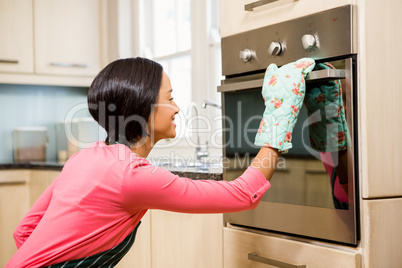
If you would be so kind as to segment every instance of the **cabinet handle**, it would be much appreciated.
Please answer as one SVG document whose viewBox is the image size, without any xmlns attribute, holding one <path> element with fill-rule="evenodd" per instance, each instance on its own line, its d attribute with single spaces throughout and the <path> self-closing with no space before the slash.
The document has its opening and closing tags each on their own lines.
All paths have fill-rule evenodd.
<svg viewBox="0 0 402 268">
<path fill-rule="evenodd" d="M 273 2 L 280 1 L 278 0 L 262 0 L 258 1 L 247 4 L 244 7 L 246 12 L 247 11 L 253 11 L 254 8 L 259 7 Z"/>
<path fill-rule="evenodd" d="M 290 171 L 290 169 L 288 168 L 276 168 L 275 171 L 276 173 L 280 172 L 281 173 L 289 173 Z"/>
<path fill-rule="evenodd" d="M 315 175 L 316 173 L 316 175 L 323 174 L 328 175 L 328 173 L 324 170 L 306 170 L 305 173 L 307 174 L 311 174 Z"/>
<path fill-rule="evenodd" d="M 51 62 L 50 65 L 55 67 L 59 67 L 76 68 L 86 68 L 89 66 L 86 64 L 74 63 L 58 62 Z"/>
<path fill-rule="evenodd" d="M 4 59 L 0 59 L 0 63 L 6 63 L 13 64 L 17 64 L 20 62 L 18 60 L 14 60 Z"/>
<path fill-rule="evenodd" d="M 256 253 L 249 253 L 248 255 L 248 259 L 254 261 L 270 265 L 282 268 L 306 268 L 306 265 L 295 265 L 277 261 L 263 257 L 258 256 Z"/>
<path fill-rule="evenodd" d="M 0 181 L 0 186 L 15 185 L 16 185 L 26 184 L 26 181 L 24 180 L 17 180 L 13 181 Z"/>
</svg>

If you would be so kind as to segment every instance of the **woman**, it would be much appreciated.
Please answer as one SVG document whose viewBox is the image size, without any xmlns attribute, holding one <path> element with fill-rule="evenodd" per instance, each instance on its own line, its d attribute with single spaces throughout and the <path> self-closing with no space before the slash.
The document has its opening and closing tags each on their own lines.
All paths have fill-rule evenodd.
<svg viewBox="0 0 402 268">
<path fill-rule="evenodd" d="M 144 58 L 117 59 L 101 71 L 93 81 L 88 94 L 88 102 L 91 115 L 107 132 L 106 142 L 97 142 L 76 154 L 67 161 L 61 173 L 37 201 L 21 222 L 14 234 L 18 250 L 5 267 L 113 267 L 124 255 L 133 243 L 136 231 L 141 219 L 148 209 L 158 209 L 189 213 L 223 213 L 254 209 L 270 185 L 269 181 L 272 176 L 280 153 L 276 149 L 263 147 L 244 174 L 235 181 L 197 181 L 179 177 L 162 168 L 154 167 L 145 159 L 155 144 L 161 139 L 174 138 L 176 134 L 174 120 L 179 109 L 173 100 L 170 80 L 159 64 Z"/>
</svg>

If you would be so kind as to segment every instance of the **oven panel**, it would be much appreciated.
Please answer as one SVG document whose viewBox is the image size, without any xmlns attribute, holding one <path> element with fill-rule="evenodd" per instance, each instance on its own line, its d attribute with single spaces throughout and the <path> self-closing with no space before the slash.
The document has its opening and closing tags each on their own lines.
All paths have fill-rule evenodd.
<svg viewBox="0 0 402 268">
<path fill-rule="evenodd" d="M 355 104 L 356 92 L 354 77 L 356 73 L 356 55 L 328 62 L 324 59 L 317 60 L 317 63 L 326 63 L 336 71 L 323 73 L 317 67 L 306 80 L 306 95 L 305 100 L 317 98 L 313 93 L 317 88 L 323 89 L 324 96 L 328 96 L 325 91 L 327 87 L 337 82 L 340 86 L 341 98 L 318 100 L 326 104 L 316 109 L 321 116 L 317 122 L 317 113 L 313 108 L 304 104 L 301 110 L 292 137 L 293 147 L 287 154 L 283 154 L 271 181 L 272 187 L 267 191 L 258 207 L 254 210 L 237 213 L 225 214 L 223 219 L 228 223 L 310 237 L 355 245 L 358 238 L 357 217 L 356 152 L 355 148 L 357 136 L 355 135 L 356 121 L 356 108 Z M 253 143 L 265 106 L 261 95 L 262 83 L 264 73 L 226 79 L 218 89 L 222 94 L 222 103 L 224 117 L 223 128 L 224 155 L 228 164 L 224 166 L 224 180 L 233 180 L 242 174 L 259 150 Z M 319 146 L 312 144 L 316 142 L 312 137 L 315 130 L 314 124 L 318 124 L 325 129 L 324 133 L 329 144 L 337 139 L 336 145 L 343 141 L 344 146 L 332 147 Z M 333 112 L 340 112 L 342 107 L 344 128 L 334 131 Z M 333 135 L 342 131 L 344 135 Z"/>
<path fill-rule="evenodd" d="M 356 53 L 353 42 L 354 37 L 352 6 L 345 6 L 316 14 L 285 22 L 261 28 L 251 31 L 223 38 L 221 43 L 222 49 L 222 73 L 226 76 L 232 76 L 253 71 L 265 69 L 270 63 L 274 63 L 279 66 L 296 60 L 305 57 L 316 59 L 328 58 Z"/>
</svg>

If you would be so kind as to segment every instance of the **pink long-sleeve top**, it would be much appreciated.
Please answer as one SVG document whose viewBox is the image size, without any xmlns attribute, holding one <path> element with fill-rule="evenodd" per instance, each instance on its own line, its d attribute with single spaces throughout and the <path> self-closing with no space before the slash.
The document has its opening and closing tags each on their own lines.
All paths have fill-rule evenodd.
<svg viewBox="0 0 402 268">
<path fill-rule="evenodd" d="M 79 259 L 105 251 L 119 244 L 131 233 L 148 209 L 158 209 L 188 213 L 226 213 L 252 209 L 256 207 L 270 184 L 258 169 L 249 167 L 242 176 L 233 181 L 193 180 L 177 176 L 164 169 L 153 166 L 145 159 L 137 156 L 125 145 L 118 144 L 109 146 L 102 142 L 97 142 L 73 156 L 65 165 L 61 173 L 36 202 L 17 227 L 14 236 L 18 250 L 5 267 L 41 267 L 65 261 Z"/>
</svg>

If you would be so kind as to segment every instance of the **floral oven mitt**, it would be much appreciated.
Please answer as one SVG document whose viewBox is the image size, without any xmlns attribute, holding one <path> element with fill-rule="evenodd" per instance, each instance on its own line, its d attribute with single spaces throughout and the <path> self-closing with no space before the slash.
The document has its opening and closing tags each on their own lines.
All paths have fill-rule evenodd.
<svg viewBox="0 0 402 268">
<path fill-rule="evenodd" d="M 304 102 L 308 112 L 310 142 L 313 148 L 321 152 L 334 152 L 347 149 L 347 140 L 348 134 L 345 115 L 345 111 L 342 98 L 342 90 L 340 80 L 333 80 L 328 82 L 319 84 L 309 89 L 308 93 L 306 95 Z M 316 69 L 334 69 L 334 67 L 328 63 L 321 63 L 316 66 Z"/>
<path fill-rule="evenodd" d="M 295 62 L 284 65 L 279 68 L 274 64 L 270 64 L 266 70 L 263 84 L 262 93 L 266 106 L 261 123 L 255 138 L 255 145 L 275 148 L 280 151 L 285 152 L 292 147 L 291 140 L 294 127 L 296 123 L 298 114 L 303 102 L 305 94 L 305 77 L 313 70 L 315 63 L 313 59 L 303 58 Z"/>
</svg>

